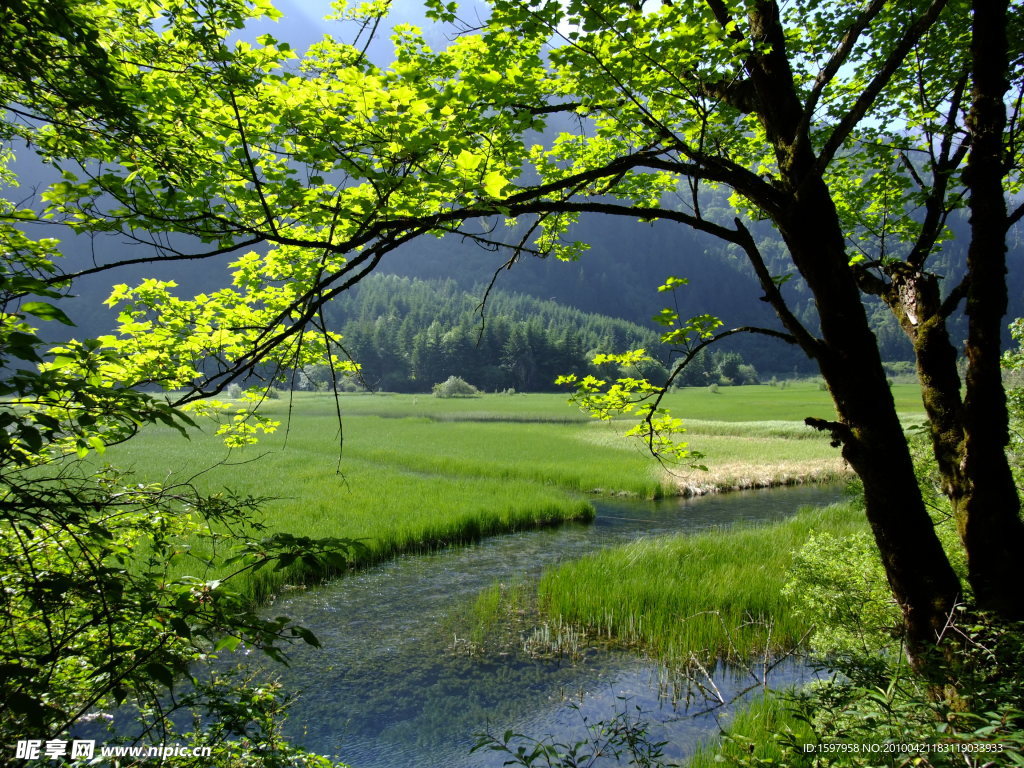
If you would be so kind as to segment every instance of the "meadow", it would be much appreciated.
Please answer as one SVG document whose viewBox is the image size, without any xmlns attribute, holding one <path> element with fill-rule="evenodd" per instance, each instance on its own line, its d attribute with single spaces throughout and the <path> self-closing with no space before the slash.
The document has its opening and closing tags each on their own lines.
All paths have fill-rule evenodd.
<svg viewBox="0 0 1024 768">
<path fill-rule="evenodd" d="M 126 444 L 109 449 L 99 460 L 132 470 L 140 480 L 169 484 L 187 482 L 207 493 L 233 492 L 264 497 L 263 522 L 268 529 L 301 536 L 353 538 L 365 541 L 364 563 L 507 531 L 590 517 L 594 512 L 587 496 L 601 494 L 656 498 L 664 495 L 837 478 L 844 470 L 828 439 L 800 423 L 805 416 L 829 417 L 833 412 L 827 393 L 811 381 L 800 385 L 688 389 L 670 394 L 666 403 L 687 420 L 691 448 L 703 451 L 709 471 L 659 466 L 636 442 L 622 437 L 629 421 L 597 422 L 575 409 L 562 394 L 493 394 L 474 398 L 444 399 L 423 395 L 343 394 L 339 400 L 343 420 L 339 424 L 332 394 L 299 393 L 264 402 L 261 412 L 282 422 L 281 428 L 250 448 L 227 450 L 209 425 L 186 440 L 170 429 L 150 428 Z M 284 584 L 299 582 L 311 576 L 293 568 L 280 571 L 264 570 L 241 587 L 260 600 Z M 913 419 L 916 389 L 896 387 L 894 393 Z"/>
</svg>

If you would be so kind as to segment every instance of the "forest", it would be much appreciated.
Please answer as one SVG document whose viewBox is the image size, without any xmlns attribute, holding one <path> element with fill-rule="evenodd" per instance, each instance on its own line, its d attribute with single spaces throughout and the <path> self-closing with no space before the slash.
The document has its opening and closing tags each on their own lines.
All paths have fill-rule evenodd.
<svg viewBox="0 0 1024 768">
<path fill-rule="evenodd" d="M 483 301 L 485 287 L 462 291 L 454 281 L 424 281 L 381 274 L 367 279 L 341 301 L 330 305 L 325 313 L 330 327 L 340 333 L 345 354 L 361 365 L 360 376 L 347 384 L 372 391 L 429 392 L 434 385 L 454 375 L 483 391 L 547 392 L 564 390 L 554 382 L 560 375 L 599 373 L 590 361 L 601 351 L 646 348 L 655 356 L 661 353 L 658 333 L 648 327 L 517 294 L 495 291 Z M 676 384 L 683 386 L 759 384 L 757 371 L 737 353 L 715 348 L 693 360 Z M 294 380 L 295 388 L 326 391 L 331 385 L 329 367 L 322 365 L 303 370 Z M 653 358 L 640 367 L 643 375 L 655 383 L 665 383 L 674 360 L 660 362 Z"/>
</svg>

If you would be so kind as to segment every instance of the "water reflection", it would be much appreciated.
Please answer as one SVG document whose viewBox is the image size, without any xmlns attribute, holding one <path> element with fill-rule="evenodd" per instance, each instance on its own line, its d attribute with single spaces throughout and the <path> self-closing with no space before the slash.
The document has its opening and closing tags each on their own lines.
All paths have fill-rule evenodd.
<svg viewBox="0 0 1024 768">
<path fill-rule="evenodd" d="M 701 736 L 717 730 L 714 715 L 697 718 L 686 716 L 685 700 L 668 694 L 663 669 L 624 651 L 588 650 L 580 660 L 535 659 L 514 648 L 486 658 L 458 651 L 452 635 L 453 619 L 483 589 L 495 582 L 535 578 L 548 565 L 638 537 L 786 517 L 800 506 L 828 503 L 839 498 L 839 490 L 804 487 L 683 500 L 600 502 L 596 522 L 490 538 L 474 546 L 453 548 L 427 555 L 403 557 L 313 590 L 285 593 L 272 608 L 313 629 L 323 644 L 323 649 L 296 649 L 290 669 L 276 670 L 288 690 L 300 692 L 289 723 L 290 737 L 310 749 L 339 757 L 357 768 L 501 766 L 499 754 L 468 754 L 476 733 L 489 726 L 498 732 L 511 729 L 537 736 L 553 733 L 562 741 L 582 733 L 581 714 L 595 721 L 611 716 L 623 698 L 649 712 L 656 740 L 669 740 L 668 757 L 683 758 Z M 715 676 L 725 698 L 751 684 L 749 671 L 730 675 L 719 669 Z M 799 673 L 792 665 L 774 671 L 776 681 L 784 681 Z"/>
</svg>

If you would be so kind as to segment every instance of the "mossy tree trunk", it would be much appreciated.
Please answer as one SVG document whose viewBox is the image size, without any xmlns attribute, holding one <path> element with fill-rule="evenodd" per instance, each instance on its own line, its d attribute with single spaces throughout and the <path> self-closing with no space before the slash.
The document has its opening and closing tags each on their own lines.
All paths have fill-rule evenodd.
<svg viewBox="0 0 1024 768">
<path fill-rule="evenodd" d="M 967 553 L 969 577 L 979 607 L 1007 619 L 1024 620 L 1024 592 L 1021 588 L 1019 560 L 1024 552 L 1024 525 L 1021 521 L 1019 499 L 1005 452 L 1009 439 L 1007 407 L 1000 366 L 1001 335 L 1007 307 L 1006 264 L 1006 233 L 1009 225 L 1002 181 L 1007 170 L 1004 142 L 1006 115 L 1003 99 L 1008 88 L 1007 1 L 1003 0 L 975 0 L 971 48 L 973 76 L 972 106 L 967 120 L 973 144 L 965 175 L 970 192 L 971 238 L 967 261 L 969 277 L 966 310 L 969 326 L 966 348 L 968 362 L 964 408 L 964 446 L 962 462 L 962 498 L 957 506 L 958 528 Z"/>
<path fill-rule="evenodd" d="M 787 245 L 794 262 L 815 297 L 821 325 L 821 339 L 797 338 L 808 354 L 815 358 L 834 398 L 838 419 L 833 422 L 810 420 L 812 425 L 829 432 L 863 482 L 867 514 L 893 593 L 903 610 L 909 653 L 920 667 L 938 638 L 960 596 L 961 586 L 937 537 L 921 496 L 910 453 L 881 362 L 877 341 L 869 326 L 855 271 L 850 268 L 842 224 L 809 135 L 803 109 L 785 51 L 784 33 L 775 3 L 760 2 L 751 9 L 752 36 L 772 44 L 750 59 L 748 70 L 756 112 L 774 149 L 782 181 L 772 207 L 772 217 Z M 768 293 L 772 288 L 762 276 L 762 285 Z"/>
</svg>

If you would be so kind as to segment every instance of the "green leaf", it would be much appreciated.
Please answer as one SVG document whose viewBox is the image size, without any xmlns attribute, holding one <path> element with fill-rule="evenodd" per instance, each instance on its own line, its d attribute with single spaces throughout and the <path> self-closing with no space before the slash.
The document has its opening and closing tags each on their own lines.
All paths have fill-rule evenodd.
<svg viewBox="0 0 1024 768">
<path fill-rule="evenodd" d="M 174 680 L 174 674 L 172 670 L 163 664 L 156 662 L 151 662 L 145 666 L 146 673 L 155 680 L 165 686 L 169 689 L 173 688 Z"/>
<path fill-rule="evenodd" d="M 454 160 L 456 166 L 465 171 L 470 171 L 474 170 L 480 166 L 484 159 L 482 156 L 471 153 L 467 150 L 463 150 Z"/>
<path fill-rule="evenodd" d="M 483 187 L 488 196 L 495 198 L 501 197 L 502 191 L 509 185 L 508 180 L 501 174 L 495 171 L 491 171 L 485 175 L 484 180 Z"/>
<path fill-rule="evenodd" d="M 21 304 L 21 311 L 47 321 L 56 321 L 69 326 L 74 326 L 74 324 L 63 311 L 49 303 L 32 301 Z"/>
<path fill-rule="evenodd" d="M 214 649 L 215 652 L 226 650 L 230 652 L 234 651 L 241 644 L 241 638 L 231 635 L 227 635 L 216 642 Z"/>
</svg>

